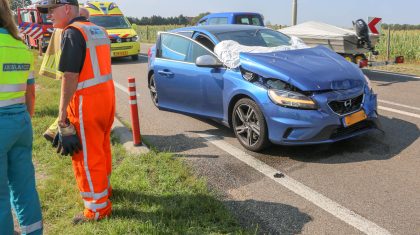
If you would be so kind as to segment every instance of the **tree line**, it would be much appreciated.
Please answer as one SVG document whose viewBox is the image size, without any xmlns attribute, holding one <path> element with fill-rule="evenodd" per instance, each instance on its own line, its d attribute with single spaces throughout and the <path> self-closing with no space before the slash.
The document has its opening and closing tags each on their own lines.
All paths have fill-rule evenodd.
<svg viewBox="0 0 420 235">
<path fill-rule="evenodd" d="M 130 23 L 140 25 L 195 25 L 198 21 L 200 19 L 206 15 L 211 14 L 208 12 L 204 12 L 206 13 L 201 13 L 197 16 L 193 17 L 187 17 L 183 15 L 182 14 L 176 17 L 166 17 L 158 16 L 154 15 L 150 17 L 141 17 L 140 19 L 136 17 L 127 17 L 130 22 Z"/>
<path fill-rule="evenodd" d="M 416 25 L 406 24 L 387 24 L 383 23 L 382 25 L 382 29 L 388 30 L 388 28 L 392 29 L 393 30 L 420 30 L 420 24 Z"/>
</svg>

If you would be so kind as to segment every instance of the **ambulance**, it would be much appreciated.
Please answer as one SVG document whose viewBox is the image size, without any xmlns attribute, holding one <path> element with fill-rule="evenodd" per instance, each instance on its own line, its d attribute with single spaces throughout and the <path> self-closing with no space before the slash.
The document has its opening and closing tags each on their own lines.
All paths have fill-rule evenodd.
<svg viewBox="0 0 420 235">
<path fill-rule="evenodd" d="M 89 11 L 90 15 L 90 21 L 95 24 L 99 26 L 104 27 L 108 33 L 109 37 L 111 41 L 111 55 L 113 58 L 118 57 L 126 57 L 130 56 L 134 61 L 139 59 L 140 48 L 139 37 L 127 19 L 122 12 L 115 3 L 111 2 L 87 1 L 83 6 Z"/>
</svg>

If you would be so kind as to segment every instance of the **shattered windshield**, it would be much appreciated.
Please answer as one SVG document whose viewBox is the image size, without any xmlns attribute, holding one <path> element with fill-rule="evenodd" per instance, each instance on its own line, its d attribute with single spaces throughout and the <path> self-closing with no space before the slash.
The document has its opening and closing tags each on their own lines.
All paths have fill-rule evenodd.
<svg viewBox="0 0 420 235">
<path fill-rule="evenodd" d="M 232 40 L 237 42 L 242 45 L 247 46 L 275 47 L 282 46 L 287 46 L 291 45 L 291 38 L 279 32 L 268 29 L 257 29 L 255 30 L 246 30 L 236 31 L 217 33 L 216 34 L 220 41 L 228 40 Z"/>
</svg>

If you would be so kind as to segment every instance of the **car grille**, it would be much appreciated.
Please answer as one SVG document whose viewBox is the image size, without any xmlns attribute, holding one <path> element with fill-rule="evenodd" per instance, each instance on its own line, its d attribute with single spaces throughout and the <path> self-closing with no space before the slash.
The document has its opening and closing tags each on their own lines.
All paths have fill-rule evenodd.
<svg viewBox="0 0 420 235">
<path fill-rule="evenodd" d="M 333 131 L 330 138 L 332 139 L 336 139 L 338 138 L 347 136 L 357 132 L 360 131 L 374 127 L 374 123 L 372 121 L 368 121 L 367 120 L 360 122 L 348 127 L 340 127 Z"/>
<path fill-rule="evenodd" d="M 340 115 L 343 115 L 351 113 L 356 111 L 360 109 L 361 108 L 364 96 L 362 93 L 361 95 L 357 96 L 357 97 L 345 100 L 336 101 L 332 101 L 328 103 L 329 107 L 336 113 Z"/>
<path fill-rule="evenodd" d="M 112 47 L 111 49 L 112 51 L 119 50 L 127 50 L 132 49 L 132 46 L 125 46 L 121 47 Z"/>
<path fill-rule="evenodd" d="M 132 40 L 132 38 L 120 38 L 122 44 L 122 42 L 131 42 Z M 117 39 L 113 38 L 110 38 L 112 44 L 113 43 L 117 43 Z"/>
</svg>

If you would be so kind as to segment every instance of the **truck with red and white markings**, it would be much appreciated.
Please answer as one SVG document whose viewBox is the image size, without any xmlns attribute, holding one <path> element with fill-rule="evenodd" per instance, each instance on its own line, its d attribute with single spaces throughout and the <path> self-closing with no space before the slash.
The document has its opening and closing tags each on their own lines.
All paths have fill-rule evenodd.
<svg viewBox="0 0 420 235">
<path fill-rule="evenodd" d="M 18 23 L 18 30 L 26 44 L 30 48 L 37 48 L 41 47 L 45 51 L 48 46 L 49 41 L 53 30 L 52 22 L 48 19 L 46 14 L 42 14 L 39 12 L 34 4 L 26 7 L 17 9 Z"/>
</svg>

